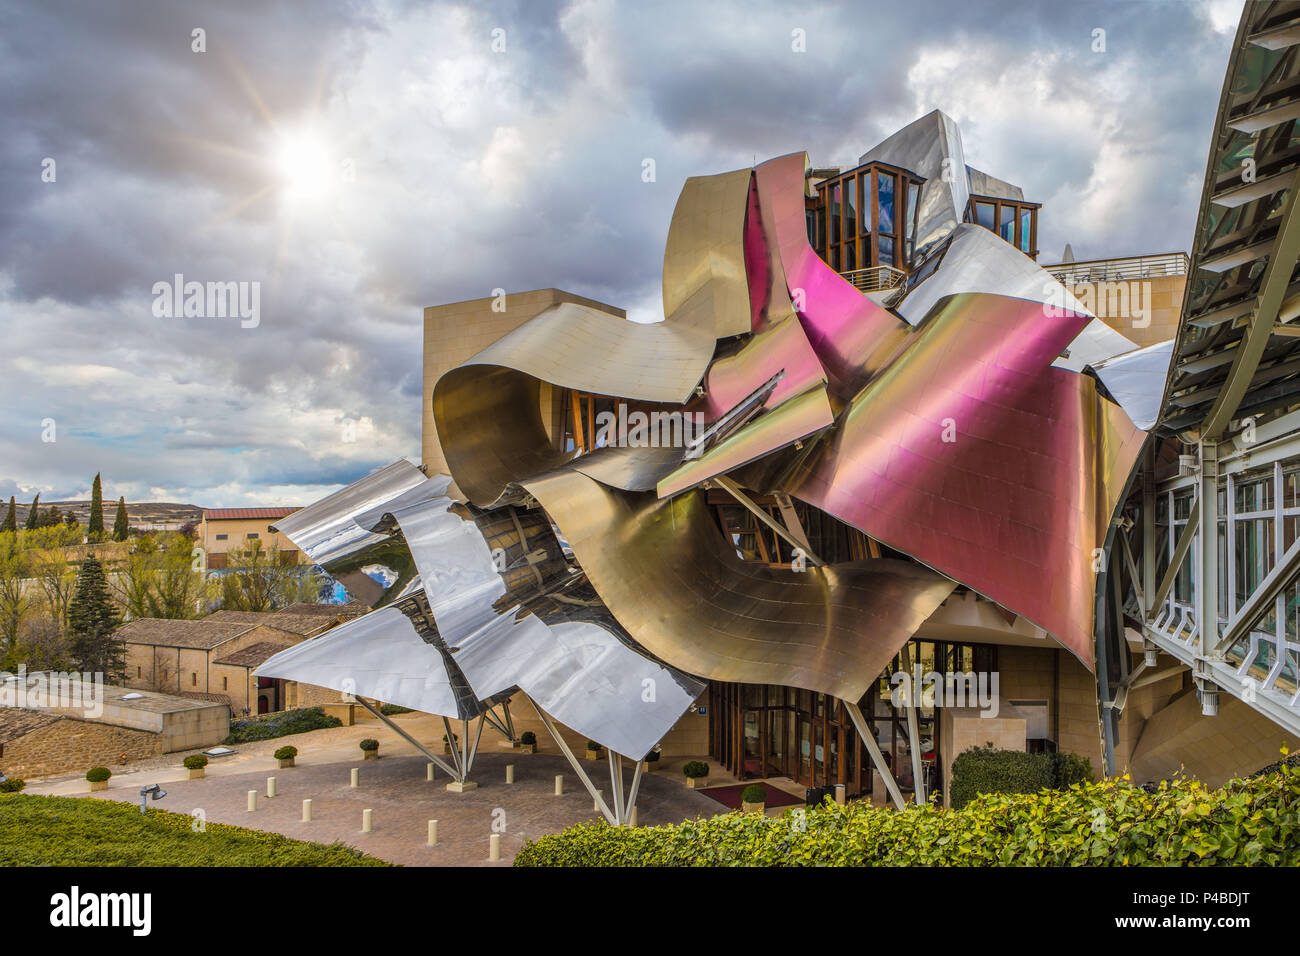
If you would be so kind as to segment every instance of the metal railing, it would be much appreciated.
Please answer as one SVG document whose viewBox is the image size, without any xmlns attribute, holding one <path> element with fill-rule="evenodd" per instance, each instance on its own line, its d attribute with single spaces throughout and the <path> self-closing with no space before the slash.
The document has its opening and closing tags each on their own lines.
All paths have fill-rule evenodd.
<svg viewBox="0 0 1300 956">
<path fill-rule="evenodd" d="M 1189 258 L 1186 253 L 1176 252 L 1145 256 L 1136 256 L 1062 263 L 1042 266 L 1064 285 L 1109 281 L 1127 280 L 1188 274 Z"/>
<path fill-rule="evenodd" d="M 870 268 L 838 273 L 862 293 L 892 289 L 901 286 L 906 278 L 906 273 L 901 270 L 888 266 L 879 266 Z"/>
</svg>

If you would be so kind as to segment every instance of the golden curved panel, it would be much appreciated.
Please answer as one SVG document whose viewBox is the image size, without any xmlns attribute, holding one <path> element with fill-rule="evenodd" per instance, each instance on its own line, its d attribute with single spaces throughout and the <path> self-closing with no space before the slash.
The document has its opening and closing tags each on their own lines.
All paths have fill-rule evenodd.
<svg viewBox="0 0 1300 956">
<path fill-rule="evenodd" d="M 743 169 L 715 175 L 688 178 L 678 198 L 670 224 L 663 264 L 663 307 L 668 324 L 677 321 L 677 313 L 698 291 L 708 286 L 714 289 L 711 330 L 716 339 L 751 332 L 752 322 L 748 275 L 745 266 L 744 233 L 749 199 L 752 170 Z"/>
<path fill-rule="evenodd" d="M 952 591 L 955 583 L 927 569 L 906 562 L 883 559 L 795 571 L 743 562 L 727 544 L 697 490 L 667 500 L 609 489 L 582 474 L 566 469 L 522 482 L 559 527 L 598 594 L 619 622 L 642 647 L 672 666 L 707 679 L 785 684 L 857 701 L 921 623 Z"/>
</svg>

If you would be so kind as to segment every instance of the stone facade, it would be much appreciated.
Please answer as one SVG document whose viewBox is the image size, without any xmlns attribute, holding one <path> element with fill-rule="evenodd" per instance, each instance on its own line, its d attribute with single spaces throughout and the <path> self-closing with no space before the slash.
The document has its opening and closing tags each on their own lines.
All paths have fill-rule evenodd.
<svg viewBox="0 0 1300 956">
<path fill-rule="evenodd" d="M 115 767 L 129 761 L 158 756 L 163 753 L 163 736 L 157 733 L 60 716 L 18 738 L 0 745 L 0 767 L 8 776 L 27 778 L 85 770 L 98 765 Z"/>
</svg>

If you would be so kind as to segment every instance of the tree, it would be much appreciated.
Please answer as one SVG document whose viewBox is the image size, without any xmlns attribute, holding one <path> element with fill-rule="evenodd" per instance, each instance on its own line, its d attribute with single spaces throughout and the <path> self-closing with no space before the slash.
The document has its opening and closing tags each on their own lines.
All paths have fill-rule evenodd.
<svg viewBox="0 0 1300 956">
<path fill-rule="evenodd" d="M 126 541 L 128 536 L 128 518 L 123 495 L 119 500 L 114 520 L 112 536 L 113 540 L 119 542 Z"/>
<path fill-rule="evenodd" d="M 11 496 L 9 503 L 7 512 L 3 524 L 0 524 L 0 533 L 7 532 L 16 532 L 17 528 L 16 517 L 16 505 L 14 496 Z"/>
<path fill-rule="evenodd" d="M 27 593 L 26 580 L 29 574 L 29 554 L 18 549 L 14 538 L 0 538 L 0 637 L 4 641 L 3 652 L 6 656 L 14 650 L 23 621 L 30 609 L 30 600 Z"/>
<path fill-rule="evenodd" d="M 260 611 L 277 609 L 299 601 L 316 601 L 321 589 L 321 576 L 305 566 L 287 562 L 276 547 L 264 551 L 260 539 L 250 539 L 243 548 L 227 552 L 227 569 L 220 577 L 222 609 Z"/>
<path fill-rule="evenodd" d="M 208 602 L 214 597 L 213 588 L 202 568 L 195 566 L 192 543 L 181 535 L 169 535 L 160 548 L 151 534 L 140 537 L 113 584 L 119 600 L 132 618 L 194 618 L 206 612 Z"/>
<path fill-rule="evenodd" d="M 39 494 L 37 494 L 34 499 L 25 523 L 25 530 L 35 530 L 38 526 L 39 502 Z"/>
<path fill-rule="evenodd" d="M 42 513 L 38 521 L 38 527 L 44 528 L 49 527 L 55 527 L 61 524 L 63 519 L 62 513 L 57 505 L 52 505 Z"/>
<path fill-rule="evenodd" d="M 121 616 L 111 598 L 102 564 L 91 554 L 86 558 L 77 576 L 75 592 L 69 606 L 68 615 L 72 658 L 79 668 L 92 673 L 102 673 L 108 681 L 122 681 L 125 674 L 125 648 L 123 643 L 114 637 L 114 632 L 121 623 Z"/>
<path fill-rule="evenodd" d="M 93 542 L 100 540 L 104 536 L 102 493 L 101 475 L 97 472 L 92 485 L 92 495 L 88 527 L 88 534 Z"/>
</svg>

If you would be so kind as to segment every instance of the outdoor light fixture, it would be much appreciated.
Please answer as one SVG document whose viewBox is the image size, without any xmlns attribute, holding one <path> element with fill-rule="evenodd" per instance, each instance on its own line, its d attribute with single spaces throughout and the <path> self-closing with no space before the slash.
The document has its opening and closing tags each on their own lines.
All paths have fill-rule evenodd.
<svg viewBox="0 0 1300 956">
<path fill-rule="evenodd" d="M 158 784 L 140 787 L 141 813 L 145 813 L 148 800 L 151 796 L 156 801 L 161 799 L 167 796 L 167 792 L 161 788 Z"/>
</svg>

